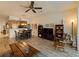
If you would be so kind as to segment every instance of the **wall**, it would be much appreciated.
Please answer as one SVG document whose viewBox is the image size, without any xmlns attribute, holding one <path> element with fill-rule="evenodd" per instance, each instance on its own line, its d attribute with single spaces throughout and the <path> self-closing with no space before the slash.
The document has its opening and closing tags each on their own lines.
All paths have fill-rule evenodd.
<svg viewBox="0 0 79 59">
<path fill-rule="evenodd" d="M 58 13 L 54 13 L 50 12 L 52 13 L 41 14 L 37 16 L 32 18 L 32 21 L 33 23 L 44 24 L 42 25 L 46 24 L 50 24 L 51 23 L 55 25 L 56 24 L 61 24 L 62 19 L 63 19 L 64 27 L 64 31 L 67 33 L 71 33 L 71 20 L 74 20 L 74 35 L 76 36 L 77 31 L 76 33 L 77 28 L 76 30 L 77 21 L 77 17 L 76 14 L 77 16 L 76 12 L 77 13 L 76 9 L 70 9 L 72 10 L 68 10 L 63 12 Z"/>
<path fill-rule="evenodd" d="M 78 17 L 79 13 L 79 7 L 78 5 L 77 12 L 78 12 L 77 15 L 77 24 L 78 22 L 77 27 L 77 49 L 79 52 L 79 15 Z"/>
<path fill-rule="evenodd" d="M 64 32 L 67 33 L 71 33 L 71 29 L 72 31 L 71 27 L 72 23 L 71 25 L 71 20 L 74 20 L 74 36 L 76 36 L 77 30 L 76 32 L 77 28 L 77 18 L 76 14 L 77 16 L 76 12 L 77 14 L 76 8 L 73 8 L 73 9 L 61 12 L 56 12 L 58 13 L 54 12 L 56 13 L 50 12 L 48 12 L 44 13 L 46 12 L 42 13 L 32 14 L 35 16 L 30 16 L 26 15 L 29 16 L 27 17 L 31 19 L 31 23 L 34 24 L 43 24 L 41 25 L 50 24 L 55 24 L 53 25 L 57 24 L 61 24 L 61 23 L 63 19 L 64 27 Z M 37 36 L 37 29 L 35 28 L 33 28 L 33 33 L 32 31 L 33 35 Z"/>
<path fill-rule="evenodd" d="M 3 27 L 7 21 L 7 18 L 0 16 L 0 35 L 3 29 Z"/>
<path fill-rule="evenodd" d="M 30 19 L 32 24 L 43 24 L 41 25 L 50 24 L 55 24 L 53 25 L 57 24 L 61 24 L 61 23 L 63 19 L 64 27 L 64 32 L 67 33 L 71 33 L 72 28 L 71 27 L 72 24 L 71 23 L 72 20 L 74 20 L 74 28 L 73 33 L 74 31 L 74 36 L 78 35 L 77 34 L 77 30 L 76 32 L 77 28 L 77 11 L 76 10 L 78 9 L 74 8 L 73 9 L 59 12 L 49 12 L 51 11 L 47 12 L 37 13 L 36 14 L 32 13 L 33 14 L 28 13 L 27 16 L 28 17 L 24 20 L 26 20 Z M 37 29 L 33 28 L 33 30 L 32 34 L 36 36 L 37 36 Z M 27 17 L 25 15 L 21 17 L 21 18 L 25 17 L 23 18 Z M 13 16 L 13 18 L 14 18 L 14 17 Z"/>
<path fill-rule="evenodd" d="M 77 34 L 77 9 L 72 9 L 70 10 L 65 12 L 64 15 L 64 20 L 65 28 L 66 30 L 64 31 L 69 32 L 71 33 L 72 29 L 72 20 L 74 20 L 73 25 L 73 33 L 75 37 Z"/>
</svg>

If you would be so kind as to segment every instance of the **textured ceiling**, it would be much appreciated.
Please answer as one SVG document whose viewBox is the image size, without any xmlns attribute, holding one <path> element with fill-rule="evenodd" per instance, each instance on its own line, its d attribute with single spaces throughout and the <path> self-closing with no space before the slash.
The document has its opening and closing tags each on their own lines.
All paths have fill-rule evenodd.
<svg viewBox="0 0 79 59">
<path fill-rule="evenodd" d="M 27 8 L 22 7 L 22 5 L 27 6 L 29 6 L 30 2 L 28 1 L 9 1 L 5 2 L 7 1 L 3 2 L 0 1 L 0 15 L 11 16 L 9 15 L 14 16 L 20 16 L 25 17 L 26 14 L 28 18 L 28 16 L 31 17 L 35 15 L 44 14 L 52 13 L 56 13 L 68 10 L 74 8 L 76 8 L 77 7 L 79 2 L 74 2 L 70 1 L 72 2 L 66 1 L 61 2 L 63 1 L 35 1 L 35 5 L 33 6 L 39 6 L 43 8 L 42 10 L 35 10 L 38 12 L 35 14 L 30 10 L 29 12 L 25 13 L 25 10 L 27 10 Z"/>
</svg>

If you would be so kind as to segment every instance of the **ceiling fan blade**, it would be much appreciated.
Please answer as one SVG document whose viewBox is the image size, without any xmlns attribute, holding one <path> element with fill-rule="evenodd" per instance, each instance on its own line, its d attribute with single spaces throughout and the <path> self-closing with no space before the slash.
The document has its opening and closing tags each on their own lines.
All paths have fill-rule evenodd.
<svg viewBox="0 0 79 59">
<path fill-rule="evenodd" d="M 42 9 L 42 7 L 34 7 L 34 9 Z"/>
<path fill-rule="evenodd" d="M 33 7 L 34 5 L 34 1 L 31 1 L 31 3 L 30 7 Z"/>
<path fill-rule="evenodd" d="M 33 9 L 31 10 L 35 13 L 37 12 Z"/>
<path fill-rule="evenodd" d="M 31 9 L 29 9 L 24 12 L 27 12 Z"/>
</svg>

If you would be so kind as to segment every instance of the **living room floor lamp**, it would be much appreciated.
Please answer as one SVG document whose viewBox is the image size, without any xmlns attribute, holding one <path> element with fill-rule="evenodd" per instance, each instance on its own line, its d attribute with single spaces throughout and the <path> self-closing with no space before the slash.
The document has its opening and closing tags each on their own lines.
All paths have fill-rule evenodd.
<svg viewBox="0 0 79 59">
<path fill-rule="evenodd" d="M 73 34 L 74 24 L 74 20 L 70 21 L 72 22 L 72 29 L 71 27 L 72 31 L 71 33 L 72 35 L 72 41 L 73 39 Z"/>
</svg>

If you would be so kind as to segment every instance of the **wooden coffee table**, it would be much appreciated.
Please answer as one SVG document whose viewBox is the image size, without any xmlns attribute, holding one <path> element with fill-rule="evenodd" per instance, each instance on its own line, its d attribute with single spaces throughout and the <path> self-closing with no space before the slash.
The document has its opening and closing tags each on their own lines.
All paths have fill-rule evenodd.
<svg viewBox="0 0 79 59">
<path fill-rule="evenodd" d="M 20 43 L 13 43 L 13 44 L 10 44 L 10 47 L 12 52 L 12 55 L 14 55 L 14 57 L 32 57 L 33 55 L 40 51 L 39 51 L 33 47 L 29 45 L 28 46 L 28 47 L 24 45 L 24 47 L 21 46 Z M 28 49 L 28 50 L 27 49 Z M 27 50 L 27 51 L 26 50 Z"/>
</svg>

